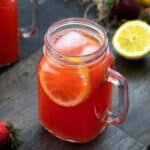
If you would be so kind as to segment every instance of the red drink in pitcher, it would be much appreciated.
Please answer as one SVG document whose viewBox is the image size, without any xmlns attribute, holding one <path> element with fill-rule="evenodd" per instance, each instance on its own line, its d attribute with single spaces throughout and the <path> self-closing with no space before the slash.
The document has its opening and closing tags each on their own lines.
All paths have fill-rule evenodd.
<svg viewBox="0 0 150 150">
<path fill-rule="evenodd" d="M 44 54 L 40 61 L 38 68 L 38 83 L 39 105 L 39 112 L 40 120 L 43 126 L 50 132 L 56 136 L 64 140 L 77 142 L 82 143 L 88 142 L 96 137 L 99 133 L 103 131 L 105 127 L 108 122 L 121 123 L 125 118 L 126 114 L 117 122 L 116 118 L 111 118 L 108 113 L 111 112 L 112 102 L 112 86 L 111 81 L 109 81 L 110 74 L 112 74 L 112 78 L 116 78 L 119 76 L 114 72 L 110 72 L 109 70 L 114 64 L 113 57 L 109 50 L 105 32 L 100 28 L 98 33 L 90 28 L 86 26 L 82 27 L 81 23 L 87 23 L 87 20 L 75 19 L 76 22 L 80 24 L 80 26 L 76 24 L 70 27 L 69 25 L 74 22 L 70 20 L 59 22 L 53 25 L 48 31 L 45 37 Z M 65 28 L 61 26 L 59 27 L 61 28 L 58 32 L 59 24 L 64 23 L 67 27 L 67 22 L 69 27 Z M 57 26 L 58 24 L 58 28 L 54 28 Z M 90 22 L 92 25 L 94 24 Z M 53 30 L 56 29 L 57 31 Z"/>
<path fill-rule="evenodd" d="M 37 8 L 37 2 L 33 0 L 34 1 L 30 1 L 32 13 L 32 25 L 27 27 L 21 28 L 19 27 L 18 18 L 18 5 L 17 0 L 0 0 L 0 67 L 1 67 L 12 64 L 12 63 L 16 62 L 19 56 L 19 37 L 28 38 L 32 36 L 36 33 L 37 29 L 37 12 L 36 14 Z"/>
<path fill-rule="evenodd" d="M 17 2 L 14 0 L 0 0 L 0 66 L 7 65 L 11 63 L 16 61 L 18 59 L 19 55 L 18 32 L 18 17 L 17 6 Z"/>
</svg>

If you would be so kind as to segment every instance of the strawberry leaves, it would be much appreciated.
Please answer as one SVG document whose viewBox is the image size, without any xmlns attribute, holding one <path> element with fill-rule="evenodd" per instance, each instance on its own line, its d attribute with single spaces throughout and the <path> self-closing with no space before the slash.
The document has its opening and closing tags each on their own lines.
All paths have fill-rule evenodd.
<svg viewBox="0 0 150 150">
<path fill-rule="evenodd" d="M 106 0 L 107 5 L 111 8 L 113 7 L 114 3 L 118 3 L 120 0 Z"/>
<path fill-rule="evenodd" d="M 12 150 L 17 150 L 21 143 L 21 140 L 19 139 L 21 139 L 19 134 L 20 130 L 15 128 L 14 127 L 12 123 L 7 121 L 7 128 L 8 128 L 10 132 L 11 142 L 11 146 Z"/>
<path fill-rule="evenodd" d="M 21 142 L 20 138 L 21 139 L 19 134 L 20 130 L 15 128 L 12 123 L 11 123 L 8 121 L 4 120 L 0 120 L 0 149 L 3 150 L 9 149 L 10 150 L 10 149 L 13 150 L 18 150 L 19 147 L 21 143 Z"/>
</svg>

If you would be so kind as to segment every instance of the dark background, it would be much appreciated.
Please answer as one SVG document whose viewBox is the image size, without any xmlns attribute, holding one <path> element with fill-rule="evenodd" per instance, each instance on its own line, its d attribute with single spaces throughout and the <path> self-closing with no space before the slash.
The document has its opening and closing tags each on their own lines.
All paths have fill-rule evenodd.
<svg viewBox="0 0 150 150">
<path fill-rule="evenodd" d="M 50 25 L 56 21 L 62 19 L 62 18 L 73 17 L 82 17 L 83 15 L 84 9 L 83 5 L 81 8 L 81 6 L 78 2 L 78 0 L 70 0 L 66 3 L 64 3 L 64 0 L 39 0 L 39 5 L 38 9 L 39 15 L 39 29 L 38 33 L 34 37 L 27 39 L 21 39 L 20 42 L 20 46 L 21 56 L 20 54 L 21 59 L 23 59 L 30 55 L 32 53 L 36 51 L 43 45 L 43 41 L 44 35 Z M 31 24 L 31 13 L 29 4 L 29 0 L 19 0 L 19 8 L 20 24 L 24 26 L 30 24 Z"/>
</svg>

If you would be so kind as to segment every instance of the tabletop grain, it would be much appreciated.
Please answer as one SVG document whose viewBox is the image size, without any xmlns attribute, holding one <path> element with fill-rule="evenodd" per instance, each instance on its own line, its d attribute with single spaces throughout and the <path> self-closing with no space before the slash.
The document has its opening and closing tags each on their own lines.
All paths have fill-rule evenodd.
<svg viewBox="0 0 150 150">
<path fill-rule="evenodd" d="M 20 62 L 4 73 L 0 75 L 0 93 L 1 91 L 0 98 L 0 119 L 6 118 L 14 123 L 16 127 L 21 128 L 21 135 L 23 138 L 23 142 L 19 150 L 73 150 L 77 149 L 81 150 L 100 150 L 98 149 L 107 150 L 144 150 L 147 148 L 142 144 L 131 137 L 129 135 L 118 128 L 110 125 L 103 134 L 93 141 L 87 144 L 76 144 L 64 142 L 58 139 L 43 129 L 39 122 L 38 115 L 37 95 L 36 72 L 38 61 L 40 58 L 42 49 L 25 60 Z"/>
<path fill-rule="evenodd" d="M 111 50 L 115 57 L 116 70 L 125 76 L 128 81 L 129 87 L 130 107 L 128 116 L 126 122 L 120 126 L 119 127 L 119 128 L 127 133 L 127 134 L 136 139 L 142 143 L 148 145 L 150 144 L 150 54 L 144 58 L 140 60 L 135 60 L 133 61 L 125 59 L 119 56 L 114 50 L 111 41 L 113 35 L 115 30 L 113 29 L 108 33 L 109 37 L 110 50 Z"/>
<path fill-rule="evenodd" d="M 129 113 L 126 122 L 122 125 L 119 128 L 126 132 L 128 134 L 144 144 L 150 144 L 150 55 L 144 59 L 139 61 L 128 61 L 116 55 L 116 69 L 126 77 L 128 81 L 129 86 L 130 106 Z"/>
</svg>

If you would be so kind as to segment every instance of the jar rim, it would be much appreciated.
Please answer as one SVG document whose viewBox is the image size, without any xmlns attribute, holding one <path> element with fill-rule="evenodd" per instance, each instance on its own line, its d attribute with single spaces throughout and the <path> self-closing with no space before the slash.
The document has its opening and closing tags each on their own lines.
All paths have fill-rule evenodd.
<svg viewBox="0 0 150 150">
<path fill-rule="evenodd" d="M 107 35 L 104 28 L 100 25 L 96 23 L 95 22 L 88 19 L 82 18 L 64 18 L 66 19 L 62 19 L 56 22 L 49 27 L 47 33 L 45 34 L 44 41 L 45 42 L 44 49 L 44 54 L 49 55 L 47 56 L 52 56 L 58 60 L 66 64 L 77 65 L 85 64 L 90 63 L 98 59 L 103 57 L 105 55 L 108 48 L 108 42 Z M 76 56 L 64 54 L 58 51 L 52 46 L 51 42 L 49 42 L 48 38 L 55 32 L 56 32 L 64 28 L 65 26 L 67 30 L 67 26 L 71 26 L 72 25 L 77 26 L 77 25 L 81 26 L 86 27 L 98 33 L 99 34 L 103 34 L 103 41 L 101 46 L 95 51 L 91 53 L 79 56 Z M 75 58 L 79 60 L 80 60 L 80 62 L 76 61 L 72 61 L 72 60 L 76 60 L 71 58 Z"/>
</svg>

